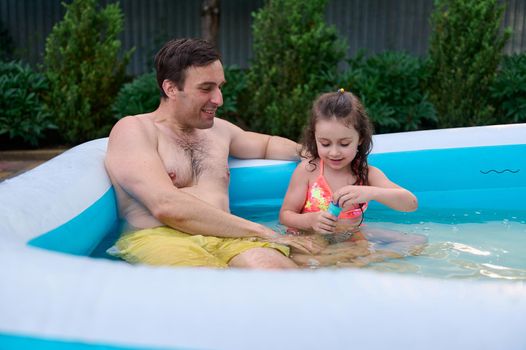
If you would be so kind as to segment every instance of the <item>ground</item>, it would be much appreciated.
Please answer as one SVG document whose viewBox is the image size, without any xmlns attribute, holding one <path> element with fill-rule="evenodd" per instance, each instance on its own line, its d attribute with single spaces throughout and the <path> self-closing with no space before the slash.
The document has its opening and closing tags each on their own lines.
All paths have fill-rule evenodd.
<svg viewBox="0 0 526 350">
<path fill-rule="evenodd" d="M 15 150 L 9 151 L 0 151 L 0 182 L 8 178 L 13 177 L 33 168 L 52 158 L 65 151 L 62 147 L 55 149 L 26 150 L 20 151 Z"/>
</svg>

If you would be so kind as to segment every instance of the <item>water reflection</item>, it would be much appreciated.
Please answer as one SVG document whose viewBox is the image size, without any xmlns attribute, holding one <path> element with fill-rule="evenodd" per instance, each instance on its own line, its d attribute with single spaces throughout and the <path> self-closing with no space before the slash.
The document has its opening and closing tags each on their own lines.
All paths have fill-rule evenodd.
<svg viewBox="0 0 526 350">
<path fill-rule="evenodd" d="M 410 234 L 425 235 L 428 239 L 428 245 L 416 256 L 408 256 L 401 259 L 388 259 L 384 261 L 371 261 L 365 264 L 359 259 L 343 261 L 335 261 L 330 268 L 355 268 L 359 267 L 372 270 L 392 273 L 411 274 L 451 279 L 521 280 L 526 281 L 526 212 L 522 211 L 454 210 L 419 210 L 414 213 L 402 213 L 390 210 L 380 210 L 370 209 L 365 218 L 366 228 L 374 230 L 393 230 Z M 266 225 L 278 228 L 277 217 L 278 208 L 263 213 L 255 213 L 249 218 Z M 317 261 L 311 261 L 310 268 L 321 268 Z"/>
</svg>

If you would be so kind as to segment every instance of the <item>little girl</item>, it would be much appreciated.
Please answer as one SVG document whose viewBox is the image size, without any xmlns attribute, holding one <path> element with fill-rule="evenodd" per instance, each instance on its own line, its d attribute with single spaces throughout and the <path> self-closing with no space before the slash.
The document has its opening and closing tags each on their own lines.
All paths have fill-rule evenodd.
<svg viewBox="0 0 526 350">
<path fill-rule="evenodd" d="M 411 192 L 390 181 L 380 169 L 368 165 L 367 159 L 372 147 L 372 126 L 361 103 L 355 95 L 340 88 L 338 92 L 326 93 L 318 97 L 313 104 L 310 120 L 304 132 L 301 155 L 304 160 L 298 165 L 292 177 L 280 211 L 280 222 L 294 232 L 325 234 L 330 244 L 320 256 L 293 255 L 296 262 L 305 265 L 323 265 L 346 261 L 363 262 L 365 258 L 352 260 L 360 256 L 371 256 L 371 251 L 368 241 L 383 243 L 384 251 L 381 258 L 407 255 L 408 251 L 425 243 L 425 237 L 386 231 L 364 229 L 361 225 L 369 201 L 375 200 L 396 210 L 409 212 L 417 209 L 417 199 Z M 338 216 L 331 210 L 327 211 L 331 202 L 342 209 Z M 373 259 L 378 259 L 377 251 Z"/>
</svg>

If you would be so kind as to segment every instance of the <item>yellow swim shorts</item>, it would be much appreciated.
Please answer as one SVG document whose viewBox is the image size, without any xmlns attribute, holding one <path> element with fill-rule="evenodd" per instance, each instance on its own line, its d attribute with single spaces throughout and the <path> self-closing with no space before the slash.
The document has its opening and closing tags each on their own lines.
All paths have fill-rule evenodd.
<svg viewBox="0 0 526 350">
<path fill-rule="evenodd" d="M 133 264 L 138 263 L 161 266 L 203 266 L 225 268 L 233 257 L 249 249 L 262 247 L 273 248 L 289 257 L 290 249 L 286 246 L 274 243 L 258 241 L 254 238 L 220 238 L 211 236 L 193 235 L 187 234 L 166 226 L 162 226 L 123 234 L 108 252 Z"/>
</svg>

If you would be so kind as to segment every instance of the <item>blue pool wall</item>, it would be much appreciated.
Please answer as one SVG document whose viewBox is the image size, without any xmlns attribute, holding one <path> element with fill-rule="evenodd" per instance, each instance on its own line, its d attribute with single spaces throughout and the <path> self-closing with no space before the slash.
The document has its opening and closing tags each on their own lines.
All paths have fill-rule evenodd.
<svg viewBox="0 0 526 350">
<path fill-rule="evenodd" d="M 368 163 L 381 169 L 392 181 L 417 194 L 420 208 L 449 209 L 454 208 L 469 209 L 526 210 L 526 145 L 507 145 L 503 146 L 495 146 L 443 149 L 371 154 Z M 280 205 L 287 188 L 290 177 L 296 165 L 295 163 L 256 168 L 232 168 L 230 193 L 232 210 L 236 211 L 249 206 L 271 207 Z M 373 203 L 371 209 L 379 205 Z"/>
<path fill-rule="evenodd" d="M 498 146 L 472 147 L 370 154 L 369 163 L 381 169 L 393 181 L 415 193 L 419 201 L 419 208 L 449 209 L 456 208 L 466 209 L 517 210 L 526 210 L 526 145 L 504 145 Z M 76 255 L 91 255 L 96 249 L 103 250 L 117 235 L 120 227 L 114 190 L 111 186 L 100 198 L 80 214 L 54 229 L 32 239 L 28 243 L 33 246 Z M 248 208 L 265 210 L 279 207 L 287 188 L 290 177 L 296 166 L 296 162 L 284 162 L 274 165 L 251 167 L 237 167 L 231 169 L 231 183 L 230 188 L 231 208 L 234 213 L 244 213 Z M 378 203 L 372 203 L 370 210 L 381 207 Z M 105 240 L 106 244 L 101 247 L 100 243 Z"/>
</svg>

